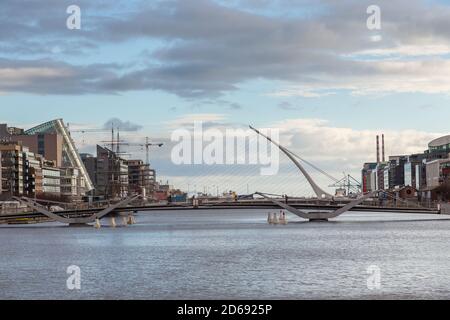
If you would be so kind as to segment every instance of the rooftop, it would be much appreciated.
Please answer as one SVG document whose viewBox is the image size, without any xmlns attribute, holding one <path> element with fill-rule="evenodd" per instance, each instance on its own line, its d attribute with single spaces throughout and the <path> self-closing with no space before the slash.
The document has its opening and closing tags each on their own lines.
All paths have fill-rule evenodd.
<svg viewBox="0 0 450 320">
<path fill-rule="evenodd" d="M 448 136 L 445 136 L 438 138 L 434 140 L 429 143 L 429 148 L 433 148 L 441 146 L 450 144 L 450 135 L 446 135 Z"/>
</svg>

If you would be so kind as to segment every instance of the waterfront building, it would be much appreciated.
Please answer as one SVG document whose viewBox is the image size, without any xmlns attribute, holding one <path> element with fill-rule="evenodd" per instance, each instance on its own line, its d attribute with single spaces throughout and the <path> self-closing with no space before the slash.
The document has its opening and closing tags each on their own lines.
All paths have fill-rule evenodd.
<svg viewBox="0 0 450 320">
<path fill-rule="evenodd" d="M 374 191 L 378 189 L 377 182 L 377 176 L 376 167 L 375 169 L 370 171 L 370 185 L 369 183 L 370 188 L 369 191 Z"/>
<path fill-rule="evenodd" d="M 404 185 L 407 186 L 412 187 L 410 186 L 415 186 L 415 178 L 414 180 L 415 172 L 415 166 L 414 164 L 414 168 L 412 163 L 408 161 L 404 166 Z"/>
<path fill-rule="evenodd" d="M 383 170 L 383 189 L 385 190 L 389 190 L 391 185 L 390 184 L 390 168 L 388 164 Z"/>
<path fill-rule="evenodd" d="M 24 130 L 20 128 L 12 127 L 8 127 L 7 124 L 0 124 L 0 138 L 3 139 L 12 135 L 19 135 L 24 134 Z"/>
<path fill-rule="evenodd" d="M 109 198 L 125 198 L 128 194 L 128 167 L 125 160 L 119 157 L 116 153 L 105 147 L 97 146 L 97 185 L 96 187 L 97 195 L 103 195 Z"/>
<path fill-rule="evenodd" d="M 172 190 L 173 190 L 173 186 L 169 184 L 168 180 L 164 185 L 161 180 L 158 184 L 157 182 L 157 189 L 158 191 L 162 191 L 168 193 Z"/>
<path fill-rule="evenodd" d="M 405 174 L 404 166 L 406 162 L 407 164 L 407 156 L 390 156 L 389 159 L 389 189 L 392 189 L 396 187 L 403 187 L 405 184 L 405 179 L 404 172 Z"/>
<path fill-rule="evenodd" d="M 128 173 L 129 185 L 130 193 L 135 194 L 141 194 L 145 196 L 150 195 L 154 192 L 155 186 L 155 170 L 151 169 L 149 164 L 144 164 L 143 160 L 127 160 L 128 168 Z"/>
<path fill-rule="evenodd" d="M 450 159 L 443 159 L 441 160 L 434 160 L 426 163 L 426 185 L 428 189 L 432 189 L 439 186 L 443 183 L 449 181 L 450 171 Z"/>
<path fill-rule="evenodd" d="M 404 165 L 404 185 L 416 188 L 418 191 L 424 183 L 425 177 L 425 170 L 422 163 L 426 162 L 427 156 L 426 152 L 421 154 L 417 154 L 409 155 Z"/>
<path fill-rule="evenodd" d="M 425 177 L 426 184 L 421 188 L 419 193 L 421 199 L 429 201 L 432 200 L 444 200 L 448 201 L 448 198 L 443 198 L 444 194 L 448 192 L 443 189 L 450 187 L 450 158 L 448 159 L 438 159 L 424 163 L 423 167 L 425 168 Z"/>
<path fill-rule="evenodd" d="M 405 187 L 400 187 L 396 189 L 396 193 L 395 198 L 410 199 L 416 199 L 418 195 L 417 192 L 417 191 L 414 187 L 408 186 L 403 186 Z"/>
<path fill-rule="evenodd" d="M 27 130 L 24 132 L 26 136 L 32 135 L 36 135 L 38 140 L 38 151 L 37 153 L 41 154 L 39 151 L 44 152 L 44 157 L 48 149 L 49 154 L 48 158 L 52 160 L 56 160 L 58 167 L 63 168 L 74 168 L 78 169 L 85 182 L 85 186 L 86 191 L 93 190 L 94 186 L 91 180 L 80 156 L 73 140 L 70 135 L 69 131 L 65 125 L 62 119 L 57 119 L 42 124 Z M 61 155 L 61 164 L 58 163 L 58 158 L 54 159 L 52 152 L 55 150 L 52 148 L 56 148 L 56 152 Z M 52 142 L 48 140 L 52 135 L 61 136 L 54 138 L 58 142 Z M 61 153 L 58 147 L 53 144 L 59 145 L 59 139 L 62 139 Z M 42 138 L 39 138 L 40 134 Z"/>
<path fill-rule="evenodd" d="M 20 196 L 24 195 L 24 182 L 23 159 L 23 149 L 21 144 L 17 142 L 7 141 L 0 141 L 1 165 L 1 184 L 0 193 L 2 197 Z"/>
<path fill-rule="evenodd" d="M 416 165 L 415 169 L 416 173 L 415 172 L 416 182 L 415 187 L 417 190 L 421 190 L 426 184 L 426 169 L 425 165 L 426 161 L 424 159 L 424 161 Z"/>
<path fill-rule="evenodd" d="M 363 164 L 362 174 L 362 192 L 366 193 L 375 190 L 375 186 L 376 182 L 373 181 L 374 177 L 374 176 L 373 172 L 376 170 L 377 164 L 378 163 L 372 162 L 368 163 Z"/>
<path fill-rule="evenodd" d="M 167 201 L 169 196 L 167 192 L 168 191 L 159 190 L 155 190 L 154 194 L 153 195 L 154 199 L 159 202 L 160 201 Z"/>
<path fill-rule="evenodd" d="M 92 190 L 93 186 L 78 152 L 68 130 L 61 119 L 50 121 L 25 131 L 17 128 L 10 128 L 5 124 L 0 124 L 0 138 L 4 140 L 17 142 L 29 148 L 29 152 L 40 155 L 46 159 L 54 162 L 56 168 L 61 168 L 64 178 L 63 182 L 66 186 L 66 191 L 68 187 L 68 179 L 74 178 L 66 176 L 71 172 L 76 173 L 77 187 L 76 193 Z M 39 174 L 38 170 L 33 166 L 36 176 Z M 73 190 L 66 192 L 71 194 L 75 193 Z M 28 178 L 33 179 L 31 172 Z M 52 194 L 56 194 L 54 188 L 49 189 L 53 189 Z M 28 191 L 29 195 L 33 192 Z"/>
<path fill-rule="evenodd" d="M 428 152 L 428 153 L 433 154 L 444 154 L 444 157 L 447 158 L 449 153 L 450 153 L 450 135 L 448 135 L 436 139 L 430 142 L 428 146 L 429 147 Z"/>
<path fill-rule="evenodd" d="M 380 162 L 382 163 L 378 163 L 376 169 L 375 168 L 377 185 L 377 190 L 380 190 L 385 189 L 385 168 L 388 164 L 384 162 Z"/>
<path fill-rule="evenodd" d="M 169 184 L 168 180 L 164 185 L 162 181 L 155 183 L 155 191 L 153 192 L 153 196 L 156 201 L 165 201 L 169 200 L 172 194 L 182 194 L 180 190 L 175 190 L 173 186 Z"/>
<path fill-rule="evenodd" d="M 8 199 L 12 196 L 24 196 L 34 198 L 50 198 L 56 200 L 62 200 L 71 201 L 81 199 L 85 192 L 85 181 L 77 168 L 59 168 L 54 160 L 47 160 L 43 156 L 31 152 L 27 146 L 23 146 L 21 142 L 10 141 L 6 142 L 0 142 L 0 154 L 1 168 L 0 172 L 1 182 L 0 194 L 3 194 L 2 198 Z"/>
<path fill-rule="evenodd" d="M 42 165 L 41 167 L 42 158 L 41 156 L 30 151 L 27 147 L 23 147 L 23 155 L 24 191 L 24 195 L 28 197 L 39 197 L 43 192 L 43 187 Z"/>
<path fill-rule="evenodd" d="M 364 190 L 368 191 L 372 188 L 368 184 L 374 184 L 372 180 L 376 180 L 375 188 L 374 190 L 382 189 L 394 192 L 401 198 L 412 198 L 417 197 L 422 200 L 436 200 L 440 198 L 441 191 L 438 191 L 446 184 L 450 184 L 450 134 L 436 139 L 432 141 L 428 144 L 428 149 L 421 153 L 404 156 L 390 156 L 388 162 L 377 162 L 375 170 L 368 166 L 373 163 L 364 163 L 362 173 Z M 378 138 L 377 141 L 377 159 L 380 160 L 378 153 Z M 371 176 L 374 171 L 376 175 L 376 179 Z"/>
<path fill-rule="evenodd" d="M 426 185 L 428 189 L 431 189 L 440 185 L 440 180 L 439 182 L 440 174 L 440 160 L 435 160 L 426 163 Z"/>
<path fill-rule="evenodd" d="M 89 154 L 82 154 L 81 158 L 84 163 L 84 166 L 90 177 L 90 181 L 94 182 L 95 189 L 94 196 L 100 196 L 111 199 L 128 197 L 129 191 L 129 171 L 127 161 L 118 156 L 116 153 L 107 148 L 97 145 L 97 156 L 95 157 Z"/>
<path fill-rule="evenodd" d="M 62 153 L 63 143 L 62 135 L 50 133 L 45 134 L 40 134 L 28 135 L 24 134 L 20 135 L 13 135 L 10 137 L 11 141 L 21 142 L 24 146 L 28 147 L 30 151 L 36 154 L 42 155 L 45 159 L 55 161 L 57 167 L 62 167 L 63 163 L 62 164 L 63 151 Z"/>
<path fill-rule="evenodd" d="M 61 174 L 60 169 L 56 167 L 56 163 L 50 160 L 42 159 L 42 187 L 43 193 L 46 197 L 50 197 L 58 200 L 61 196 Z"/>
<path fill-rule="evenodd" d="M 411 162 L 411 158 L 408 156 L 390 156 L 388 162 L 379 165 L 380 171 L 382 172 L 378 176 L 378 186 L 381 186 L 383 190 L 390 191 L 395 191 L 399 195 L 407 194 L 409 198 L 411 194 L 411 189 L 405 189 L 404 188 L 405 192 L 398 192 L 398 190 L 403 190 L 404 187 L 411 187 L 416 188 L 416 166 L 421 163 Z M 412 194 L 416 194 L 415 192 Z"/>
<path fill-rule="evenodd" d="M 86 192 L 86 187 L 84 178 L 80 173 L 79 169 L 75 168 L 63 168 L 60 170 L 61 174 L 61 196 L 67 201 L 78 201 L 82 199 Z"/>
<path fill-rule="evenodd" d="M 85 153 L 80 154 L 80 155 L 84 165 L 91 180 L 95 187 L 98 185 L 97 180 L 97 158 L 91 154 Z"/>
</svg>

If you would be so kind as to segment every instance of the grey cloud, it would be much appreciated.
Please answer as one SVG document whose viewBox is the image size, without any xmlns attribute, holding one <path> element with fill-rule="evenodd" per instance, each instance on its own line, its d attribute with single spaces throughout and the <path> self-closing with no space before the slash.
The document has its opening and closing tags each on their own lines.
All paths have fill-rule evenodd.
<svg viewBox="0 0 450 320">
<path fill-rule="evenodd" d="M 133 132 L 141 130 L 143 127 L 140 125 L 129 121 L 125 121 L 117 118 L 110 118 L 103 126 L 103 128 L 107 130 L 112 128 L 112 127 L 121 129 L 120 130 L 120 131 L 124 131 Z"/>
<path fill-rule="evenodd" d="M 343 57 L 358 51 L 410 44 L 421 44 L 424 40 L 450 44 L 450 7 L 438 4 L 432 4 L 419 0 L 377 1 L 382 9 L 382 30 L 383 42 L 370 42 L 371 33 L 366 27 L 366 8 L 373 2 L 355 0 L 331 1 L 283 0 L 279 1 L 257 0 L 232 1 L 228 6 L 225 1 L 202 0 L 190 1 L 185 0 L 117 2 L 105 1 L 95 2 L 84 0 L 77 1 L 82 10 L 83 17 L 82 30 L 75 32 L 65 29 L 66 7 L 71 1 L 49 0 L 45 2 L 28 1 L 24 4 L 16 1 L 2 1 L 0 25 L 0 54 L 11 54 L 15 51 L 22 54 L 41 55 L 47 58 L 26 62 L 22 60 L 10 61 L 12 66 L 25 63 L 36 66 L 50 65 L 66 71 L 63 76 L 33 77 L 31 81 L 9 84 L 0 77 L 0 92 L 15 91 L 48 94 L 118 93 L 133 90 L 160 90 L 173 93 L 186 98 L 211 98 L 217 100 L 222 94 L 237 89 L 240 83 L 257 79 L 277 80 L 299 84 L 331 86 L 340 81 L 351 81 L 356 77 L 370 77 L 400 71 L 382 69 L 374 62 Z M 138 58 L 145 62 L 143 67 L 137 68 L 121 65 L 72 65 L 54 60 L 63 60 L 65 55 L 94 52 L 102 44 L 125 45 L 126 41 L 136 39 L 162 40 L 165 44 L 152 51 L 147 50 Z M 284 8 L 295 12 L 297 8 L 313 8 L 319 8 L 310 15 L 277 16 L 265 14 L 263 10 Z M 239 105 L 231 103 L 227 107 L 237 109 Z M 28 45 L 39 42 L 36 46 Z"/>
<path fill-rule="evenodd" d="M 285 110 L 293 110 L 297 109 L 292 105 L 292 103 L 285 101 L 281 102 L 278 105 L 279 108 Z"/>
<path fill-rule="evenodd" d="M 112 70 L 117 70 L 119 65 L 111 64 L 93 64 L 85 66 L 77 66 L 49 59 L 31 60 L 18 60 L 4 59 L 0 58 L 0 92 L 24 92 L 42 94 L 84 94 L 104 92 L 114 93 L 113 89 L 102 88 L 101 84 L 118 75 Z"/>
<path fill-rule="evenodd" d="M 192 110 L 193 109 L 200 109 L 203 107 L 207 107 L 209 110 L 211 106 L 214 106 L 222 109 L 223 108 L 231 110 L 239 110 L 243 108 L 243 106 L 239 103 L 226 100 L 222 99 L 209 99 L 207 100 L 201 100 L 191 105 Z"/>
</svg>

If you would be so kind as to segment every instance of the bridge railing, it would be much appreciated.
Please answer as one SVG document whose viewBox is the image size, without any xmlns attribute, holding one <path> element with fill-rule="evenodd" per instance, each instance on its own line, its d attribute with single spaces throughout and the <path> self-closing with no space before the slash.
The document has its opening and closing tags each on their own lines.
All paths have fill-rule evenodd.
<svg viewBox="0 0 450 320">
<path fill-rule="evenodd" d="M 409 208 L 424 208 L 426 209 L 437 210 L 439 201 L 420 201 L 413 199 L 403 199 L 395 200 L 391 199 L 387 200 L 380 200 L 376 199 L 378 200 L 365 201 L 362 205 L 374 207 L 378 207 Z"/>
<path fill-rule="evenodd" d="M 32 213 L 33 211 L 33 210 L 27 207 L 19 207 L 21 206 L 15 207 L 1 207 L 0 205 L 0 216 L 3 215 L 23 214 Z"/>
</svg>

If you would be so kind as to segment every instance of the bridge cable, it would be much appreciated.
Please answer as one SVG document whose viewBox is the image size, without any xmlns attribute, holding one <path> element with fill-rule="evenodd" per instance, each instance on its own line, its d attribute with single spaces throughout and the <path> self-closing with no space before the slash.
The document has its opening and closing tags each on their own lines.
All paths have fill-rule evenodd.
<svg viewBox="0 0 450 320">
<path fill-rule="evenodd" d="M 339 179 L 336 178 L 329 174 L 323 170 L 319 168 L 310 162 L 302 158 L 293 152 L 289 150 L 286 149 L 290 154 L 307 164 L 313 168 L 329 178 L 335 182 L 339 182 Z"/>
</svg>

